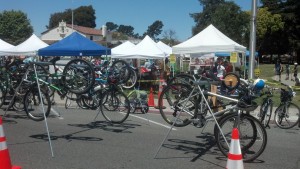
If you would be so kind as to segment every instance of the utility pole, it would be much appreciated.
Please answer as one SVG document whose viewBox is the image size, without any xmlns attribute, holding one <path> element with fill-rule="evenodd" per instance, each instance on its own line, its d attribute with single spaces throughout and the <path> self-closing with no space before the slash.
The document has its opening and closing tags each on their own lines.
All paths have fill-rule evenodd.
<svg viewBox="0 0 300 169">
<path fill-rule="evenodd" d="M 253 79 L 254 66 L 254 62 L 256 49 L 256 24 L 257 6 L 257 0 L 252 0 L 252 12 L 250 21 L 251 21 L 250 38 L 250 42 L 249 51 L 250 53 L 248 73 L 249 76 L 248 77 L 249 79 Z"/>
</svg>

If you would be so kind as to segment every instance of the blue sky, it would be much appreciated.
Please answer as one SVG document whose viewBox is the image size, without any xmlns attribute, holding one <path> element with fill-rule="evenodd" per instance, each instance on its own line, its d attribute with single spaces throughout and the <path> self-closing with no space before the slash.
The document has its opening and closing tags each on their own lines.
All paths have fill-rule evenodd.
<svg viewBox="0 0 300 169">
<path fill-rule="evenodd" d="M 175 31 L 178 39 L 183 41 L 192 36 L 192 27 L 196 24 L 189 15 L 191 13 L 197 13 L 203 10 L 198 0 L 0 0 L 0 11 L 7 10 L 20 10 L 27 14 L 27 16 L 30 21 L 36 35 L 40 36 L 41 32 L 47 31 L 45 26 L 49 23 L 50 14 L 64 11 L 67 9 L 74 9 L 83 6 L 92 5 L 95 10 L 97 28 L 99 28 L 107 22 L 112 22 L 119 25 L 130 25 L 134 27 L 134 32 L 136 33 L 143 34 L 151 24 L 157 20 L 161 20 L 164 25 L 163 30 L 171 29 Z M 251 10 L 251 4 L 252 0 L 235 0 L 233 1 L 243 9 L 241 10 Z"/>
</svg>

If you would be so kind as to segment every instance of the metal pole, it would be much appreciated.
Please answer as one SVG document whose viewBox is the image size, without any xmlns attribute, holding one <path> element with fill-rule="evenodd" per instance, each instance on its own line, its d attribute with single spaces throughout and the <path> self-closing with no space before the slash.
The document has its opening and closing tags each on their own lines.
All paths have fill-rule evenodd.
<svg viewBox="0 0 300 169">
<path fill-rule="evenodd" d="M 250 42 L 249 53 L 250 51 L 249 66 L 248 70 L 249 72 L 249 78 L 251 79 L 253 78 L 254 64 L 255 55 L 256 47 L 256 23 L 257 5 L 257 0 L 252 0 L 252 13 L 250 21 L 251 21 L 250 38 Z"/>
<path fill-rule="evenodd" d="M 73 6 L 71 10 L 72 12 L 72 34 L 73 32 L 73 23 L 74 17 Z M 72 0 L 72 5 L 74 1 L 75 0 Z"/>
</svg>

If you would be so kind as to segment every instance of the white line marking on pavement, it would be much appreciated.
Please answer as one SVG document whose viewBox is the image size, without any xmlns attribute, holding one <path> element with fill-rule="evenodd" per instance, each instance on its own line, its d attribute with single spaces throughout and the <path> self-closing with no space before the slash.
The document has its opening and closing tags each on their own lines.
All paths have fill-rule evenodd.
<svg viewBox="0 0 300 169">
<path fill-rule="evenodd" d="M 51 110 L 58 118 L 59 119 L 65 119 L 61 116 L 59 115 L 61 114 L 54 109 L 52 107 Z"/>
<path fill-rule="evenodd" d="M 149 119 L 134 115 L 131 114 L 129 115 L 143 120 L 148 121 L 154 124 L 156 124 L 163 127 L 170 129 L 172 127 L 162 124 L 161 123 L 150 120 Z M 174 127 L 171 129 L 176 131 L 178 129 L 175 129 Z"/>
</svg>

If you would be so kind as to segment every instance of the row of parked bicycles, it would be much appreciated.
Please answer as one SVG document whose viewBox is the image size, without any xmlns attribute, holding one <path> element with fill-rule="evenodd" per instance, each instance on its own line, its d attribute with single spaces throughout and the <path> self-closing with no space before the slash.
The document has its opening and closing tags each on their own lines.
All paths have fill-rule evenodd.
<svg viewBox="0 0 300 169">
<path fill-rule="evenodd" d="M 12 107 L 17 110 L 24 110 L 29 118 L 36 121 L 41 121 L 50 114 L 53 96 L 57 93 L 62 99 L 66 98 L 66 109 L 70 100 L 75 100 L 80 107 L 98 110 L 107 121 L 114 123 L 122 123 L 128 118 L 129 114 L 134 112 L 138 106 L 143 113 L 147 113 L 149 109 L 147 102 L 147 93 L 140 92 L 137 88 L 128 93 L 130 94 L 124 94 L 123 88 L 130 88 L 134 87 L 138 79 L 137 70 L 128 65 L 124 60 L 117 60 L 110 63 L 106 60 L 100 65 L 95 66 L 92 63 L 82 59 L 73 59 L 68 62 L 60 72 L 57 62 L 61 57 L 56 57 L 47 62 L 31 62 L 27 63 L 19 62 L 10 65 L 2 64 L 0 74 L 0 108 L 9 96 L 13 96 L 8 107 Z M 232 128 L 237 127 L 240 132 L 240 142 L 244 161 L 250 161 L 254 160 L 262 154 L 267 144 L 267 133 L 264 127 L 268 126 L 271 116 L 273 106 L 271 96 L 272 88 L 266 86 L 263 80 L 259 79 L 252 81 L 245 80 L 240 78 L 235 73 L 229 73 L 221 80 L 215 77 L 210 71 L 204 72 L 199 75 L 179 74 L 169 80 L 158 98 L 158 105 L 161 116 L 168 124 L 178 127 L 183 127 L 191 124 L 198 128 L 204 128 L 210 120 L 215 122 L 214 133 L 216 143 L 222 153 L 227 156 L 229 149 L 229 144 L 231 137 Z M 299 123 L 300 110 L 299 107 L 291 102 L 294 95 L 292 88 L 288 87 L 288 90 L 281 89 L 281 103 L 275 112 L 275 123 L 282 128 L 290 128 Z M 250 112 L 254 111 L 259 106 L 254 100 L 261 95 L 261 91 L 266 88 L 269 89 L 257 115 L 259 118 L 254 117 Z M 49 73 L 49 67 L 51 64 L 54 68 L 54 73 Z M 215 86 L 216 90 L 213 92 L 211 86 Z"/>
<path fill-rule="evenodd" d="M 199 75 L 181 74 L 177 75 L 172 79 L 168 83 L 160 95 L 158 103 L 160 108 L 160 112 L 164 120 L 171 125 L 178 127 L 183 127 L 191 124 L 199 128 L 204 128 L 209 121 L 215 121 L 214 134 L 217 146 L 226 157 L 229 150 L 229 144 L 231 137 L 232 128 L 238 128 L 240 133 L 240 140 L 243 159 L 246 162 L 253 161 L 263 153 L 267 144 L 267 133 L 265 128 L 270 121 L 272 109 L 273 106 L 270 92 L 275 89 L 266 85 L 262 79 L 253 80 L 253 81 L 241 79 L 235 73 L 229 73 L 221 80 L 217 78 L 210 72 L 206 72 Z M 282 128 L 290 128 L 299 123 L 300 113 L 300 109 L 296 104 L 292 103 L 292 98 L 296 95 L 291 87 L 287 86 L 288 89 L 280 88 L 281 94 L 281 103 L 275 111 L 274 120 L 277 125 Z M 268 95 L 264 99 L 257 114 L 258 118 L 252 113 L 259 105 L 254 100 L 264 94 Z M 218 89 L 212 93 L 211 84 Z M 269 89 L 268 92 L 262 92 L 265 88 Z M 163 106 L 171 108 L 169 109 L 164 109 Z"/>
<path fill-rule="evenodd" d="M 36 121 L 41 121 L 50 114 L 53 96 L 56 92 L 61 98 L 74 99 L 79 103 L 94 109 L 99 108 L 99 110 L 108 121 L 115 123 L 121 123 L 126 120 L 130 112 L 130 103 L 126 94 L 122 91 L 121 86 L 126 84 L 130 80 L 132 69 L 125 61 L 119 60 L 112 62 L 111 64 L 107 61 L 101 65 L 95 66 L 83 59 L 72 59 L 65 65 L 62 72 L 59 71 L 56 63 L 61 57 L 56 57 L 47 62 L 33 62 L 27 63 L 19 62 L 15 62 L 9 65 L 5 64 L 1 65 L 0 88 L 0 105 L 2 107 L 8 96 L 13 97 L 8 107 L 12 107 L 17 110 L 24 110 L 29 118 Z M 49 73 L 49 65 L 54 65 L 55 73 Z"/>
</svg>

